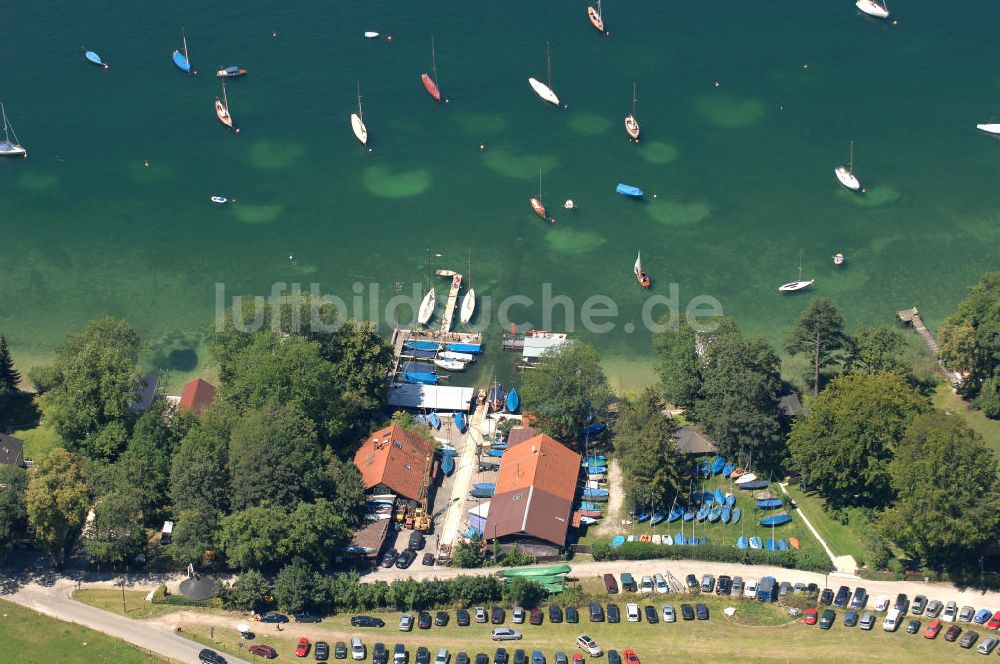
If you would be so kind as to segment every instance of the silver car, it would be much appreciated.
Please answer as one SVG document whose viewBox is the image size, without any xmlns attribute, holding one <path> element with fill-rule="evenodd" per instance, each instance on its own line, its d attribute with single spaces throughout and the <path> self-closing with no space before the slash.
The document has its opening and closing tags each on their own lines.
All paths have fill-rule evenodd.
<svg viewBox="0 0 1000 664">
<path fill-rule="evenodd" d="M 351 641 L 351 653 L 352 659 L 358 661 L 366 659 L 366 649 L 361 639 L 355 636 Z"/>
<path fill-rule="evenodd" d="M 937 600 L 933 600 L 928 603 L 926 610 L 926 616 L 933 619 L 938 618 L 943 608 L 943 603 Z"/>
<path fill-rule="evenodd" d="M 968 606 L 963 606 L 959 614 L 959 621 L 964 622 L 971 622 L 976 612 L 974 607 Z"/>
<path fill-rule="evenodd" d="M 865 611 L 860 621 L 859 625 L 860 629 L 868 631 L 872 630 L 874 626 L 875 622 L 875 614 L 871 611 Z"/>
<path fill-rule="evenodd" d="M 522 634 L 518 631 L 508 628 L 494 628 L 491 633 L 491 639 L 494 641 L 519 640 L 522 638 Z"/>
<path fill-rule="evenodd" d="M 948 622 L 953 622 L 956 620 L 958 609 L 956 602 L 950 600 L 947 604 L 941 617 L 942 620 Z"/>
<path fill-rule="evenodd" d="M 996 647 L 999 641 L 997 637 L 988 636 L 981 642 L 977 648 L 977 652 L 984 655 L 989 655 Z"/>
<path fill-rule="evenodd" d="M 406 613 L 400 617 L 399 626 L 399 631 L 407 632 L 412 631 L 414 623 L 414 619 L 412 614 Z"/>
<path fill-rule="evenodd" d="M 741 576 L 734 576 L 732 579 L 732 585 L 730 591 L 730 596 L 735 597 L 739 597 L 742 595 L 743 587 L 743 580 Z"/>
<path fill-rule="evenodd" d="M 523 624 L 525 620 L 525 613 L 523 607 L 514 607 L 512 611 L 512 622 L 515 624 Z"/>
<path fill-rule="evenodd" d="M 665 623 L 671 623 L 676 622 L 676 616 L 673 605 L 663 605 L 662 610 L 662 618 Z"/>
</svg>

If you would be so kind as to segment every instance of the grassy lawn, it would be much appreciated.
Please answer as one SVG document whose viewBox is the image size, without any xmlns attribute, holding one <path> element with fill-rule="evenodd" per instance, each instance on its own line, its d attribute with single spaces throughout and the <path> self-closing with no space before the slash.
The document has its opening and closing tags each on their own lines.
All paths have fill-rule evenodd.
<svg viewBox="0 0 1000 664">
<path fill-rule="evenodd" d="M 35 427 L 21 430 L 15 430 L 12 435 L 24 441 L 24 455 L 26 459 L 37 459 L 54 448 L 63 446 L 64 444 L 58 434 L 43 421 Z"/>
<path fill-rule="evenodd" d="M 954 661 L 975 656 L 940 638 L 933 642 L 904 632 L 886 633 L 878 627 L 870 633 L 842 626 L 843 612 L 838 612 L 837 624 L 827 632 L 789 617 L 781 607 L 755 602 L 729 602 L 710 597 L 704 599 L 712 618 L 706 622 L 591 624 L 583 614 L 581 624 L 547 624 L 540 626 L 513 626 L 525 635 L 521 641 L 496 644 L 489 640 L 490 625 L 456 626 L 452 620 L 448 627 L 407 633 L 397 631 L 399 613 L 380 614 L 388 625 L 382 629 L 351 629 L 348 615 L 335 616 L 317 625 L 286 624 L 279 633 L 273 625 L 260 625 L 255 639 L 240 644 L 239 636 L 231 627 L 232 618 L 221 617 L 211 638 L 209 625 L 197 623 L 183 624 L 180 634 L 225 652 L 247 656 L 246 647 L 256 642 L 273 646 L 278 652 L 277 662 L 303 661 L 294 656 L 294 646 L 301 635 L 313 641 L 324 640 L 331 644 L 360 635 L 369 650 L 367 661 L 371 661 L 371 647 L 379 640 L 391 651 L 395 643 L 403 643 L 412 651 L 421 644 L 435 653 L 438 647 L 447 647 L 454 657 L 456 651 L 493 653 L 500 644 L 512 654 L 517 647 L 529 653 L 539 648 L 550 662 L 557 649 L 572 655 L 576 635 L 589 633 L 604 649 L 634 647 L 643 662 L 693 661 L 712 662 L 867 662 Z M 673 604 L 677 611 L 682 601 L 695 602 L 699 599 L 667 595 L 654 598 L 649 605 Z M 726 618 L 721 610 L 730 604 L 738 607 L 734 618 Z M 617 597 L 622 609 L 627 598 Z M 605 658 L 587 660 L 601 663 Z M 506 625 L 511 626 L 509 610 Z"/>
<path fill-rule="evenodd" d="M 786 487 L 789 494 L 804 512 L 809 520 L 816 529 L 835 555 L 850 555 L 859 561 L 864 559 L 864 550 L 857 535 L 849 526 L 845 525 L 834 519 L 826 512 L 823 498 L 812 492 L 804 492 L 797 486 L 790 485 Z"/>
<path fill-rule="evenodd" d="M 71 594 L 73 599 L 106 611 L 134 619 L 145 619 L 183 610 L 201 611 L 196 607 L 177 606 L 166 604 L 155 604 L 145 601 L 146 591 L 125 590 L 125 602 L 123 611 L 122 593 L 120 589 L 110 588 L 84 589 L 75 591 Z"/>
<path fill-rule="evenodd" d="M 22 664 L 49 664 L 56 662 L 63 664 L 157 664 L 168 661 L 145 653 L 127 644 L 84 627 L 52 619 L 8 602 L 0 601 L 0 642 L 3 646 L 0 661 Z"/>
<path fill-rule="evenodd" d="M 961 416 L 971 428 L 978 432 L 983 437 L 985 444 L 991 448 L 995 453 L 1000 454 L 1000 421 L 988 419 L 982 412 L 969 408 L 965 401 L 953 392 L 950 384 L 945 383 L 938 386 L 933 398 L 934 405 L 939 409 Z"/>
</svg>

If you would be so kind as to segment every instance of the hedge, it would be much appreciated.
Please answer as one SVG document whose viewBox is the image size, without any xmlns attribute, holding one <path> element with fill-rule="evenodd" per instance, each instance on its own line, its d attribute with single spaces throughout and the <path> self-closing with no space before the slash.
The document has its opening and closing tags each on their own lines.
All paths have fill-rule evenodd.
<svg viewBox="0 0 1000 664">
<path fill-rule="evenodd" d="M 768 565 L 813 572 L 828 573 L 834 570 L 830 560 L 824 555 L 817 552 L 805 551 L 770 551 L 750 549 L 740 549 L 709 544 L 694 546 L 667 546 L 645 542 L 627 542 L 618 547 L 611 547 L 609 542 L 595 542 L 591 548 L 591 553 L 595 561 L 666 559 L 687 559 L 755 565 Z"/>
</svg>

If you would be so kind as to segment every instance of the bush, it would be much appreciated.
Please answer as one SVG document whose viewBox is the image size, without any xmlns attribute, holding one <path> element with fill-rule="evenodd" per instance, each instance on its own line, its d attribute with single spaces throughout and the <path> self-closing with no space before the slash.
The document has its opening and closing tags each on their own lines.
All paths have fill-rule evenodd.
<svg viewBox="0 0 1000 664">
<path fill-rule="evenodd" d="M 166 603 L 167 589 L 165 585 L 160 585 L 155 589 L 153 593 L 151 602 L 155 604 L 162 603 Z"/>
<path fill-rule="evenodd" d="M 695 547 L 681 546 L 670 547 L 646 542 L 627 542 L 616 548 L 612 548 L 608 542 L 596 542 L 591 549 L 592 555 L 596 561 L 613 560 L 687 559 L 722 562 L 730 562 L 749 565 L 770 565 L 793 569 L 826 573 L 834 569 L 828 558 L 820 552 L 806 551 L 769 551 L 749 549 L 743 550 L 715 545 L 700 545 Z"/>
<path fill-rule="evenodd" d="M 504 583 L 502 589 L 502 600 L 509 605 L 518 606 L 528 609 L 536 608 L 548 595 L 547 591 L 538 583 L 523 577 L 514 577 Z"/>
</svg>

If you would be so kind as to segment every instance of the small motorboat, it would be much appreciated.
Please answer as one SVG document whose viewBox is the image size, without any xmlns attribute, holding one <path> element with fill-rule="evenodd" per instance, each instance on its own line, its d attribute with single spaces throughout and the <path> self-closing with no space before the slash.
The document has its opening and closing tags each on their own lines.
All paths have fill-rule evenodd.
<svg viewBox="0 0 1000 664">
<path fill-rule="evenodd" d="M 580 515 L 580 521 L 581 525 L 591 525 L 597 522 L 597 518 Z"/>
<path fill-rule="evenodd" d="M 224 196 L 220 196 L 216 195 L 210 197 L 211 202 L 218 204 L 225 204 L 228 202 L 228 198 Z"/>
<path fill-rule="evenodd" d="M 977 124 L 976 128 L 984 132 L 996 135 L 1000 135 L 1000 123 L 985 123 L 983 124 Z"/>
<path fill-rule="evenodd" d="M 597 519 L 601 518 L 603 514 L 601 510 L 596 510 L 582 509 L 582 508 L 578 511 L 581 517 L 588 517 L 592 518 Z"/>
<path fill-rule="evenodd" d="M 442 369 L 449 371 L 458 372 L 466 370 L 466 363 L 457 360 L 439 359 L 434 359 L 432 364 Z"/>
<path fill-rule="evenodd" d="M 790 282 L 783 284 L 778 287 L 778 292 L 793 292 L 805 289 L 811 286 L 815 281 L 815 279 L 811 280 L 803 280 Z"/>
<path fill-rule="evenodd" d="M 616 187 L 616 192 L 624 196 L 631 198 L 643 198 L 644 192 L 640 188 L 622 183 L 619 183 Z"/>
<path fill-rule="evenodd" d="M 379 32 L 371 31 L 365 31 L 363 34 L 365 39 L 377 39 L 381 36 Z"/>
<path fill-rule="evenodd" d="M 420 306 L 417 319 L 419 324 L 426 325 L 432 317 L 436 306 L 436 296 L 435 291 L 432 289 L 425 294 Z"/>
<path fill-rule="evenodd" d="M 641 263 L 641 251 L 637 254 L 637 259 L 634 265 L 634 274 L 639 285 L 643 288 L 648 289 L 651 284 L 651 280 L 648 274 L 643 269 Z"/>
<path fill-rule="evenodd" d="M 511 388 L 506 397 L 506 410 L 511 413 L 516 413 L 520 405 L 520 396 L 515 388 Z"/>
<path fill-rule="evenodd" d="M 842 266 L 845 262 L 845 257 L 843 253 L 838 253 L 833 256 L 834 265 L 838 266 Z"/>
<path fill-rule="evenodd" d="M 736 468 L 730 473 L 729 478 L 736 479 L 742 476 L 748 472 L 746 468 Z"/>
<path fill-rule="evenodd" d="M 530 200 L 530 204 L 532 209 L 537 215 L 543 219 L 548 219 L 545 208 L 541 201 L 537 198 L 533 197 Z"/>
<path fill-rule="evenodd" d="M 587 11 L 589 19 L 594 28 L 603 34 L 605 30 L 600 0 L 598 0 L 597 7 L 588 6 Z"/>
<path fill-rule="evenodd" d="M 438 354 L 439 359 L 454 360 L 466 363 L 470 363 L 475 360 L 475 356 L 468 353 L 462 353 L 450 351 L 444 351 Z"/>
<path fill-rule="evenodd" d="M 105 62 L 102 59 L 97 53 L 86 49 L 85 54 L 86 59 L 90 62 L 105 69 L 109 69 L 109 65 Z"/>
<path fill-rule="evenodd" d="M 436 374 L 425 372 L 403 372 L 402 377 L 404 382 L 420 384 L 436 385 L 438 382 L 438 377 Z"/>
<path fill-rule="evenodd" d="M 884 0 L 857 0 L 856 7 L 865 14 L 872 17 L 882 19 L 887 19 L 890 14 Z"/>
<path fill-rule="evenodd" d="M 247 70 L 236 66 L 230 66 L 218 70 L 215 76 L 222 78 L 231 78 L 240 77 L 246 75 Z"/>
<path fill-rule="evenodd" d="M 182 27 L 182 36 L 183 52 L 176 50 L 173 52 L 172 57 L 173 61 L 178 68 L 185 73 L 191 73 L 192 69 L 188 53 L 188 50 L 186 42 L 186 33 Z"/>
<path fill-rule="evenodd" d="M 853 191 L 861 191 L 861 186 L 860 182 L 853 171 L 853 140 L 850 143 L 850 157 L 848 167 L 840 166 L 835 169 L 835 174 L 839 182 L 847 189 Z"/>
<path fill-rule="evenodd" d="M 569 199 L 567 199 L 564 203 L 563 208 L 564 206 L 564 209 L 570 210 L 575 208 L 575 204 L 573 200 Z"/>
</svg>

